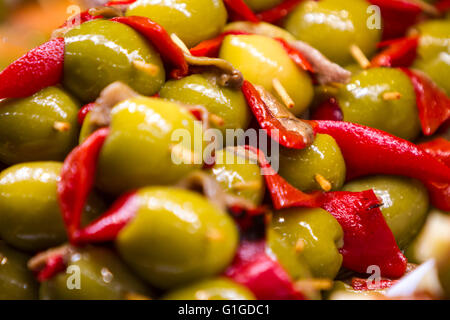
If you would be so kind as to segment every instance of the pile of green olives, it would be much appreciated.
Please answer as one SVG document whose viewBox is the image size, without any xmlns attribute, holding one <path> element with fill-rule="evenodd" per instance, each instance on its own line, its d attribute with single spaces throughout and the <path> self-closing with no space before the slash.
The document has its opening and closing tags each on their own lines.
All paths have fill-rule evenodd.
<svg viewBox="0 0 450 320">
<path fill-rule="evenodd" d="M 175 77 L 170 62 L 144 34 L 129 25 L 105 18 L 92 19 L 72 28 L 59 29 L 65 45 L 62 81 L 26 97 L 0 99 L 0 299 L 83 300 L 123 300 L 146 299 L 183 300 L 256 300 L 255 289 L 227 276 L 244 241 L 265 241 L 265 256 L 280 266 L 291 283 L 309 283 L 308 299 L 327 299 L 342 292 L 359 297 L 367 293 L 352 289 L 351 278 L 365 276 L 344 268 L 345 229 L 332 213 L 322 208 L 293 207 L 278 210 L 272 205 L 267 179 L 259 161 L 250 153 L 238 153 L 238 140 L 226 140 L 228 133 L 256 131 L 260 127 L 245 91 L 241 90 L 242 80 L 248 81 L 278 101 L 283 111 L 268 108 L 264 111 L 281 123 L 286 112 L 294 118 L 309 120 L 319 100 L 332 96 L 339 106 L 343 121 L 375 128 L 414 143 L 424 141 L 415 87 L 406 73 L 396 68 L 358 66 L 352 47 L 370 60 L 377 52 L 377 43 L 382 40 L 383 28 L 369 28 L 367 24 L 369 2 L 365 0 L 336 0 L 302 1 L 275 24 L 235 21 L 222 0 L 180 0 L 164 1 L 138 0 L 127 5 L 114 7 L 112 12 L 123 17 L 146 17 L 159 24 L 182 50 L 187 61 L 192 57 L 188 51 L 206 40 L 222 39 L 215 58 L 206 58 L 183 76 Z M 299 150 L 273 143 L 267 153 L 277 154 L 279 179 L 304 193 L 373 191 L 379 200 L 381 213 L 398 246 L 411 262 L 419 264 L 435 258 L 439 289 L 433 298 L 450 298 L 450 214 L 434 208 L 425 182 L 398 175 L 353 176 L 340 145 L 330 134 L 315 134 L 312 143 Z M 64 216 L 60 186 L 64 183 L 68 155 L 86 142 L 95 130 L 107 126 L 108 134 L 95 158 L 94 174 L 78 178 L 92 180 L 92 189 L 81 211 L 81 228 L 101 220 L 123 195 L 133 194 L 133 216 L 117 230 L 114 240 L 96 243 L 75 243 Z M 413 67 L 423 72 L 449 96 L 450 92 L 450 19 L 427 19 L 410 28 L 410 34 L 420 36 Z M 302 43 L 313 48 L 316 60 L 352 73 L 346 81 L 322 84 L 312 72 L 299 67 L 280 38 L 289 44 Z M 257 14 L 282 4 L 284 0 L 244 0 L 245 4 Z M 62 267 L 46 278 L 35 277 L 55 252 L 62 258 Z M 225 65 L 241 77 L 238 87 L 223 82 Z M 200 173 L 204 179 L 197 185 L 188 187 L 182 183 Z M 82 106 L 90 103 L 92 108 L 80 119 Z M 4 1 L 0 0 L 0 22 L 4 16 Z M 219 130 L 220 135 L 206 136 L 209 129 Z M 257 141 L 261 145 L 270 141 L 266 134 Z M 229 204 L 242 205 L 241 211 Z M 115 85 L 118 90 L 107 90 Z"/>
</svg>

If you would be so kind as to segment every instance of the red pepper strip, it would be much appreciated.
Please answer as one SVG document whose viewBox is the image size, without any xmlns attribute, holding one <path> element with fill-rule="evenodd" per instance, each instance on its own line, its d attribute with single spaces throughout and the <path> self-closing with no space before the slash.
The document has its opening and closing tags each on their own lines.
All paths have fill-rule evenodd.
<svg viewBox="0 0 450 320">
<path fill-rule="evenodd" d="M 58 84 L 62 80 L 63 71 L 64 53 L 65 43 L 63 38 L 56 38 L 45 43 L 29 52 L 11 64 L 0 73 L 0 99 L 7 98 L 20 98 L 29 96 L 37 92 L 46 87 Z"/>
<path fill-rule="evenodd" d="M 343 114 L 341 109 L 336 99 L 334 98 L 329 98 L 317 107 L 314 111 L 311 116 L 311 119 L 316 120 L 325 120 L 342 121 L 343 119 Z"/>
<path fill-rule="evenodd" d="M 135 0 L 121 0 L 117 1 L 110 1 L 105 4 L 105 6 L 109 6 L 122 5 L 128 5 L 133 3 L 137 1 Z"/>
<path fill-rule="evenodd" d="M 352 281 L 352 285 L 353 289 L 358 291 L 379 290 L 387 289 L 389 288 L 398 282 L 399 281 L 386 279 L 381 279 L 377 281 L 373 282 L 371 280 L 367 279 L 357 278 L 353 278 Z"/>
<path fill-rule="evenodd" d="M 433 206 L 441 210 L 446 211 L 450 211 L 450 183 L 439 183 L 431 181 L 427 181 L 425 184 L 429 192 L 431 202 Z M 440 160 L 448 166 L 450 166 L 450 142 L 442 138 L 438 138 L 429 142 L 418 145 L 428 153 Z"/>
<path fill-rule="evenodd" d="M 233 14 L 241 20 L 244 20 L 252 22 L 259 22 L 259 20 L 254 13 L 247 5 L 243 0 L 224 0 L 224 2 L 229 12 Z"/>
<path fill-rule="evenodd" d="M 308 72 L 314 73 L 314 70 L 312 66 L 309 62 L 298 50 L 294 48 L 285 40 L 281 38 L 275 38 L 278 42 L 282 44 L 283 47 L 293 62 L 298 66 L 305 71 L 310 71 Z"/>
<path fill-rule="evenodd" d="M 174 43 L 169 35 L 163 27 L 146 17 L 138 16 L 131 16 L 127 17 L 115 17 L 110 20 L 126 24 L 142 34 L 144 36 L 155 46 L 166 63 L 170 65 L 174 68 L 171 73 L 172 77 L 177 79 L 185 76 L 188 74 L 189 68 L 184 56 L 183 51 Z"/>
<path fill-rule="evenodd" d="M 60 272 L 65 270 L 66 266 L 62 255 L 54 255 L 56 256 L 52 256 L 47 259 L 46 264 L 43 269 L 39 271 L 37 275 L 37 279 L 39 282 L 43 282 L 50 279 L 55 275 Z"/>
<path fill-rule="evenodd" d="M 435 6 L 439 12 L 444 13 L 450 10 L 450 0 L 442 0 L 435 4 Z"/>
<path fill-rule="evenodd" d="M 73 238 L 73 242 L 79 245 L 88 243 L 114 241 L 120 231 L 136 214 L 139 207 L 139 199 L 136 195 L 136 192 L 131 192 L 122 196 L 113 204 L 109 210 L 96 220 L 81 230 L 75 232 Z"/>
<path fill-rule="evenodd" d="M 255 242 L 244 241 L 239 248 L 233 263 L 225 272 L 225 275 L 236 282 L 249 288 L 253 293 L 257 299 L 264 300 L 305 300 L 305 297 L 299 292 L 295 288 L 293 281 L 280 264 L 269 257 L 265 252 L 265 241 Z"/>
<path fill-rule="evenodd" d="M 257 14 L 256 15 L 256 16 L 259 20 L 264 21 L 270 23 L 275 23 L 277 22 L 286 16 L 297 7 L 298 4 L 304 0 L 287 0 L 273 8 L 263 11 Z"/>
<path fill-rule="evenodd" d="M 92 109 L 95 105 L 95 103 L 90 103 L 85 105 L 79 110 L 78 115 L 78 122 L 81 126 L 82 125 L 86 116 Z"/>
<path fill-rule="evenodd" d="M 419 36 L 403 38 L 382 42 L 377 45 L 380 47 L 388 47 L 373 58 L 371 62 L 371 67 L 408 67 L 412 65 L 417 56 L 417 49 L 419 42 Z"/>
<path fill-rule="evenodd" d="M 316 133 L 319 133 L 331 135 L 337 142 L 343 154 L 346 163 L 347 171 L 347 178 L 352 179 L 361 176 L 373 174 L 386 174 L 401 175 L 419 179 L 423 181 L 431 180 L 446 183 L 450 182 L 450 168 L 412 143 L 377 129 L 342 121 L 310 121 Z"/>
<path fill-rule="evenodd" d="M 410 78 L 414 87 L 416 95 L 416 102 L 418 109 L 423 133 L 428 136 L 433 134 L 442 124 L 450 118 L 450 99 L 443 90 L 438 87 L 428 76 L 418 71 L 402 68 L 401 70 Z"/>
<path fill-rule="evenodd" d="M 100 15 L 94 16 L 90 15 L 88 11 L 90 10 L 86 10 L 86 11 L 81 12 L 79 16 L 75 16 L 70 18 L 71 19 L 66 21 L 58 28 L 63 28 L 69 26 L 70 24 L 70 27 L 75 27 L 85 22 L 97 19 L 103 18 L 104 17 Z"/>
<path fill-rule="evenodd" d="M 217 57 L 224 38 L 228 35 L 248 35 L 248 32 L 231 30 L 222 33 L 222 34 L 212 39 L 207 40 L 203 41 L 196 46 L 190 49 L 190 53 L 194 56 Z"/>
<path fill-rule="evenodd" d="M 261 128 L 265 130 L 269 136 L 275 140 L 280 144 L 288 148 L 302 149 L 306 147 L 303 136 L 296 131 L 290 131 L 285 128 L 276 117 L 275 118 L 266 105 L 253 85 L 245 79 L 241 89 L 246 99 L 246 100 Z"/>
<path fill-rule="evenodd" d="M 342 227 L 344 232 L 344 246 L 340 251 L 343 256 L 343 266 L 349 269 L 362 273 L 366 273 L 369 266 L 374 265 L 379 266 L 382 275 L 388 277 L 400 277 L 406 272 L 407 260 L 397 246 L 395 239 L 384 218 L 379 207 L 379 200 L 372 190 L 360 192 L 331 192 L 325 194 L 325 200 L 322 207 L 333 215 Z"/>
<path fill-rule="evenodd" d="M 422 12 L 422 8 L 418 5 L 409 0 L 368 0 L 372 4 L 380 7 L 383 21 L 383 39 L 390 39 L 404 36 L 407 30 L 412 26 L 418 22 Z"/>
<path fill-rule="evenodd" d="M 96 131 L 92 134 L 80 145 L 75 148 L 65 159 L 61 173 L 61 178 L 58 184 L 57 190 L 59 199 L 60 206 L 70 241 L 72 242 L 75 233 L 80 229 L 81 217 L 87 198 L 93 186 L 95 175 L 98 156 L 105 140 L 109 133 L 109 128 L 103 128 Z"/>
</svg>

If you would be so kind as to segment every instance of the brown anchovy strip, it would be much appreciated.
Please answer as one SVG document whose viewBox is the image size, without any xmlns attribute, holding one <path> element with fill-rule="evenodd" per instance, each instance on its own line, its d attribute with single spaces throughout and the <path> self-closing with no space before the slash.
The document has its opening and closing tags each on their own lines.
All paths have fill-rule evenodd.
<svg viewBox="0 0 450 320">
<path fill-rule="evenodd" d="M 303 138 L 305 146 L 308 146 L 314 142 L 314 137 L 315 137 L 313 128 L 306 122 L 298 118 L 294 115 L 287 109 L 270 93 L 261 86 L 255 85 L 255 88 L 258 92 L 262 100 L 268 109 L 272 116 L 276 118 L 285 129 L 289 131 L 293 131 L 299 133 Z"/>
<path fill-rule="evenodd" d="M 114 106 L 118 103 L 124 100 L 138 96 L 139 94 L 137 93 L 127 85 L 118 81 L 111 84 L 104 88 L 95 102 L 95 106 L 93 108 L 90 112 L 89 120 L 91 125 L 94 129 L 107 126 L 111 123 L 111 111 Z"/>
<path fill-rule="evenodd" d="M 88 13 L 92 16 L 102 16 L 105 18 L 111 18 L 124 16 L 126 9 L 126 7 L 124 11 L 123 8 L 122 8 L 114 6 L 98 6 L 100 7 L 95 7 L 88 10 Z"/>
<path fill-rule="evenodd" d="M 177 187 L 186 189 L 195 190 L 199 189 L 204 195 L 207 198 L 217 206 L 225 211 L 229 208 L 238 207 L 247 210 L 253 210 L 256 208 L 254 204 L 247 200 L 237 196 L 228 193 L 224 191 L 220 184 L 212 177 L 208 174 L 204 172 L 200 171 L 195 171 L 182 180 L 176 184 Z"/>
<path fill-rule="evenodd" d="M 209 74 L 211 79 L 221 86 L 228 87 L 236 89 L 240 89 L 243 83 L 244 79 L 242 74 L 239 70 L 235 69 L 231 63 L 225 60 L 217 58 L 201 57 L 196 57 L 189 54 L 185 53 L 185 58 L 187 62 L 190 66 L 190 70 L 195 73 L 201 73 L 205 72 Z"/>
<path fill-rule="evenodd" d="M 297 41 L 289 41 L 290 45 L 304 55 L 306 59 L 310 62 L 315 72 L 316 78 L 319 84 L 340 83 L 346 83 L 350 80 L 351 76 L 351 72 L 343 68 L 337 64 L 332 62 L 324 56 L 321 52 L 302 41 L 295 40 Z"/>
</svg>

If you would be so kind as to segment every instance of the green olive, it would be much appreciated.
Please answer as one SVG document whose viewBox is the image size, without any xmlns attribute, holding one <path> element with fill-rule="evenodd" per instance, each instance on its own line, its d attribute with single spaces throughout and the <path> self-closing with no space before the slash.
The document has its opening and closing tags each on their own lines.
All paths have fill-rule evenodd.
<svg viewBox="0 0 450 320">
<path fill-rule="evenodd" d="M 64 86 L 85 103 L 94 101 L 106 86 L 116 81 L 122 81 L 141 94 L 150 96 L 158 92 L 165 80 L 165 72 L 159 54 L 147 40 L 132 28 L 121 23 L 107 20 L 99 19 L 87 22 L 76 28 L 74 28 L 65 34 Z M 158 68 L 156 73 L 145 68 L 145 64 L 151 64 Z"/>
<path fill-rule="evenodd" d="M 279 42 L 271 38 L 259 35 L 228 35 L 224 40 L 220 52 L 219 57 L 232 63 L 235 68 L 239 69 L 247 80 L 254 84 L 263 86 L 267 90 L 276 95 L 273 85 L 274 79 L 278 79 L 296 105 L 290 111 L 297 115 L 299 115 L 305 111 L 311 102 L 313 97 L 313 89 L 312 82 L 308 74 L 295 65 Z"/>
<path fill-rule="evenodd" d="M 203 138 L 201 126 L 188 110 L 177 104 L 163 99 L 140 97 L 136 97 L 121 102 L 112 109 L 112 121 L 110 127 L 110 133 L 101 150 L 98 163 L 97 180 L 100 189 L 109 193 L 120 194 L 125 191 L 149 185 L 166 184 L 174 183 L 190 172 L 201 167 Z"/>
<path fill-rule="evenodd" d="M 38 298 L 38 285 L 31 272 L 27 267 L 28 256 L 7 246 L 3 241 L 0 241 L 0 300 L 33 300 Z"/>
<path fill-rule="evenodd" d="M 108 249 L 92 247 L 85 247 L 71 253 L 65 270 L 59 273 L 49 280 L 42 283 L 39 292 L 40 299 L 47 300 L 108 300 L 131 299 L 134 295 L 148 297 L 150 292 L 145 286 L 113 252 Z"/>
<path fill-rule="evenodd" d="M 175 33 L 188 47 L 192 47 L 200 42 L 214 37 L 220 33 L 226 22 L 227 18 L 227 13 L 222 0 L 176 0 L 166 1 L 138 0 L 129 6 L 126 12 L 126 16 L 144 16 L 149 18 L 163 26 L 169 34 Z"/>
<path fill-rule="evenodd" d="M 172 291 L 163 297 L 164 300 L 257 300 L 252 293 L 245 287 L 227 278 L 219 277 L 198 282 Z"/>
<path fill-rule="evenodd" d="M 74 99 L 63 90 L 57 87 L 48 87 L 29 97 L 20 99 L 11 99 L 0 101 L 0 161 L 9 164 L 31 161 L 58 160 L 63 160 L 69 151 L 75 146 L 78 132 L 77 116 L 79 105 Z M 59 125 L 65 127 L 60 130 Z"/>
<path fill-rule="evenodd" d="M 150 284 L 158 288 L 167 289 L 182 285 L 219 274 L 232 262 L 238 242 L 238 230 L 232 219 L 202 196 L 191 191 L 166 187 L 149 187 L 138 191 L 140 206 L 134 219 L 121 230 L 116 240 L 116 246 L 121 256 L 134 271 Z"/>
<path fill-rule="evenodd" d="M 272 8 L 278 5 L 284 1 L 282 0 L 244 0 L 245 3 L 253 10 L 257 12 L 267 10 Z"/>
<path fill-rule="evenodd" d="M 276 232 L 281 235 L 283 241 L 297 250 L 297 255 L 302 255 L 310 269 L 314 277 L 334 279 L 338 272 L 341 266 L 343 258 L 339 251 L 343 244 L 343 231 L 340 225 L 334 217 L 329 213 L 322 209 L 293 208 L 280 211 L 274 214 L 270 227 Z"/>
<path fill-rule="evenodd" d="M 215 155 L 215 164 L 210 170 L 210 172 L 214 178 L 218 181 L 225 191 L 248 200 L 256 205 L 260 205 L 263 199 L 265 186 L 261 171 L 257 163 L 249 161 L 226 150 L 218 150 Z"/>
<path fill-rule="evenodd" d="M 61 244 L 66 240 L 66 233 L 63 223 L 57 196 L 57 184 L 60 179 L 61 163 L 57 162 L 32 162 L 15 165 L 3 171 L 0 175 L 0 237 L 9 244 L 20 249 L 30 251 L 37 251 Z M 102 213 L 105 205 L 99 198 L 96 198 L 86 206 L 84 215 L 87 219 L 91 219 Z"/>
<path fill-rule="evenodd" d="M 426 219 L 429 207 L 429 198 L 426 188 L 419 181 L 408 178 L 393 176 L 373 176 L 352 181 L 346 184 L 342 190 L 356 192 L 372 189 L 383 204 L 381 210 L 386 221 L 393 233 L 400 248 L 405 248 L 417 234 L 423 225 Z"/>
<path fill-rule="evenodd" d="M 319 176 L 325 178 L 331 185 L 331 189 L 336 190 L 342 187 L 344 183 L 346 175 L 346 169 L 344 159 L 340 149 L 335 140 L 331 136 L 322 134 L 317 134 L 314 143 L 310 146 L 302 150 L 290 149 L 284 148 L 280 149 L 280 165 L 279 174 L 295 187 L 301 190 L 306 191 L 321 190 L 323 186 L 321 186 Z"/>
<path fill-rule="evenodd" d="M 216 84 L 212 78 L 207 75 L 195 74 L 182 79 L 169 81 L 164 85 L 159 94 L 163 98 L 191 105 L 199 105 L 203 106 L 211 113 L 219 117 L 223 122 L 216 123 L 212 122 L 213 127 L 220 129 L 225 138 L 226 129 L 246 129 L 250 121 L 250 112 L 244 97 L 241 91 L 223 87 Z"/>
<path fill-rule="evenodd" d="M 419 69 L 428 74 L 435 83 L 445 90 L 448 96 L 450 93 L 450 84 L 448 80 L 448 76 L 450 73 L 450 20 L 432 20 L 419 24 L 416 28 L 420 34 L 420 38 L 418 50 L 418 57 L 414 63 L 414 67 Z"/>
<path fill-rule="evenodd" d="M 286 29 L 299 39 L 308 43 L 320 51 L 330 59 L 335 62 L 341 65 L 346 65 L 354 61 L 350 52 L 351 45 L 356 45 L 369 57 L 375 52 L 377 43 L 381 38 L 381 28 L 368 28 L 368 21 L 371 15 L 368 11 L 369 2 L 362 0 L 348 0 L 344 2 L 339 0 L 321 0 L 320 2 L 310 1 L 306 1 L 300 4 L 287 18 L 284 25 Z"/>
<path fill-rule="evenodd" d="M 416 102 L 416 96 L 413 86 L 409 77 L 400 70 L 389 68 L 374 68 L 362 72 L 352 77 L 351 82 L 344 86 L 340 89 L 337 98 L 343 113 L 344 121 L 356 123 L 379 129 L 408 140 L 412 140 L 416 138 L 420 132 L 420 124 Z M 398 96 L 393 98 L 389 97 L 390 93 Z"/>
</svg>

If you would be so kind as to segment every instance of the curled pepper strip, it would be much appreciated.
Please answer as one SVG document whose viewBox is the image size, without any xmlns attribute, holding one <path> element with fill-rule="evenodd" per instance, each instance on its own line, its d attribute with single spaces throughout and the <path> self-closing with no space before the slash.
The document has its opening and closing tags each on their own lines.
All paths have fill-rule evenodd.
<svg viewBox="0 0 450 320">
<path fill-rule="evenodd" d="M 247 35 L 250 33 L 243 31 L 237 31 L 231 30 L 222 33 L 222 34 L 212 39 L 207 40 L 203 41 L 194 47 L 190 49 L 190 53 L 194 56 L 201 57 L 201 56 L 208 57 L 216 57 L 219 55 L 219 51 L 224 39 L 228 35 Z"/>
<path fill-rule="evenodd" d="M 425 182 L 425 184 L 429 192 L 431 203 L 437 208 L 444 211 L 450 211 L 450 183 L 444 183 L 434 182 L 430 180 Z M 437 138 L 429 142 L 418 145 L 428 153 L 441 161 L 450 167 L 450 141 L 446 140 L 442 138 Z"/>
<path fill-rule="evenodd" d="M 81 221 L 81 217 L 87 198 L 93 186 L 95 175 L 97 162 L 99 154 L 105 140 L 109 133 L 109 128 L 103 128 L 96 131 L 91 135 L 80 145 L 75 148 L 65 159 L 61 173 L 61 177 L 57 187 L 58 197 L 61 210 L 68 234 L 69 240 L 73 241 L 74 234 L 80 229 Z"/>
<path fill-rule="evenodd" d="M 259 20 L 264 21 L 270 23 L 275 23 L 277 22 L 286 16 L 297 7 L 298 4 L 304 0 L 285 0 L 280 4 L 270 9 L 257 13 L 256 16 Z"/>
<path fill-rule="evenodd" d="M 127 25 L 139 32 L 149 40 L 157 49 L 160 53 L 163 60 L 168 64 L 174 68 L 171 73 L 172 77 L 177 79 L 187 75 L 189 70 L 188 65 L 184 57 L 184 53 L 172 40 L 168 33 L 163 27 L 146 17 L 138 16 L 130 16 L 126 17 L 116 17 L 111 19 L 111 21 L 119 22 Z"/>
<path fill-rule="evenodd" d="M 20 98 L 29 96 L 37 92 L 46 87 L 58 84 L 62 80 L 63 70 L 64 54 L 65 44 L 63 38 L 55 38 L 30 51 L 3 70 L 0 74 L 0 99 L 9 98 Z"/>
<path fill-rule="evenodd" d="M 343 256 L 343 266 L 349 269 L 362 273 L 366 273 L 369 266 L 374 265 L 378 265 L 383 276 L 395 278 L 400 277 L 405 273 L 407 265 L 407 260 L 401 252 L 398 247 L 394 237 L 385 220 L 379 208 L 380 204 L 373 190 L 360 192 L 334 192 L 326 193 L 322 207 L 333 215 L 342 227 L 344 232 L 344 246 L 339 250 Z"/>
<path fill-rule="evenodd" d="M 104 16 L 98 15 L 92 16 L 94 15 L 89 14 L 89 10 L 88 10 L 81 12 L 78 17 L 78 15 L 72 17 L 63 23 L 58 29 L 70 27 L 75 27 L 85 22 L 101 18 Z"/>
<path fill-rule="evenodd" d="M 84 105 L 79 111 L 77 117 L 78 122 L 81 126 L 83 124 L 84 120 L 89 112 L 95 107 L 95 102 Z"/>
<path fill-rule="evenodd" d="M 378 265 L 383 276 L 390 277 L 401 277 L 406 270 L 407 261 L 397 246 L 395 239 L 384 218 L 379 208 L 380 204 L 378 199 L 372 190 L 360 192 L 316 192 L 307 194 L 295 188 L 275 172 L 266 159 L 262 151 L 250 146 L 244 148 L 256 155 L 272 199 L 273 205 L 277 210 L 292 207 L 301 207 L 322 208 L 333 215 L 343 228 L 344 234 L 344 247 L 340 249 L 344 259 L 343 265 L 352 270 L 362 273 L 366 273 L 368 267 L 372 265 Z"/>
<path fill-rule="evenodd" d="M 369 0 L 370 3 L 381 8 L 381 14 L 383 21 L 383 39 L 391 39 L 403 36 L 409 28 L 418 22 L 423 9 L 416 3 L 406 0 Z"/>
<path fill-rule="evenodd" d="M 428 136 L 433 134 L 442 124 L 450 118 L 450 99 L 443 90 L 438 87 L 429 77 L 420 71 L 403 68 L 400 69 L 411 79 L 416 95 L 416 102 L 419 112 L 419 116 L 421 123 L 423 133 Z"/>
<path fill-rule="evenodd" d="M 376 283 L 371 283 L 372 281 L 367 279 L 357 278 L 353 278 L 351 284 L 354 290 L 361 291 L 378 290 L 382 290 L 387 289 L 391 287 L 397 283 L 399 281 L 387 279 L 381 279 L 375 282 Z"/>
<path fill-rule="evenodd" d="M 297 118 L 284 108 L 272 97 L 267 93 L 263 97 L 262 93 L 263 89 L 259 90 L 248 81 L 244 81 L 242 91 L 247 102 L 262 129 L 266 130 L 269 136 L 283 146 L 289 148 L 302 149 L 309 145 L 313 142 L 314 136 L 312 129 L 309 124 Z"/>
<path fill-rule="evenodd" d="M 265 251 L 265 241 L 254 242 L 244 241 L 239 247 L 235 258 L 231 266 L 225 271 L 225 275 L 236 282 L 249 288 L 253 293 L 257 299 L 264 300 L 305 300 L 304 295 L 296 289 L 294 284 L 291 278 L 282 267 L 279 263 L 268 256 Z"/>
<path fill-rule="evenodd" d="M 387 47 L 383 51 L 376 55 L 371 61 L 371 67 L 408 67 L 412 65 L 417 56 L 417 50 L 419 43 L 419 36 L 415 36 L 413 37 L 409 37 L 386 41 L 379 43 L 378 46 L 380 48 Z"/>
<path fill-rule="evenodd" d="M 281 44 L 292 61 L 299 67 L 304 70 L 309 72 L 314 73 L 314 69 L 310 62 L 305 58 L 303 54 L 298 51 L 300 50 L 298 50 L 292 46 L 285 40 L 280 38 L 276 38 L 275 40 L 276 40 Z"/>
<path fill-rule="evenodd" d="M 224 0 L 224 2 L 230 14 L 240 20 L 244 20 L 252 22 L 259 22 L 259 20 L 254 13 L 247 5 L 243 0 Z"/>
</svg>

